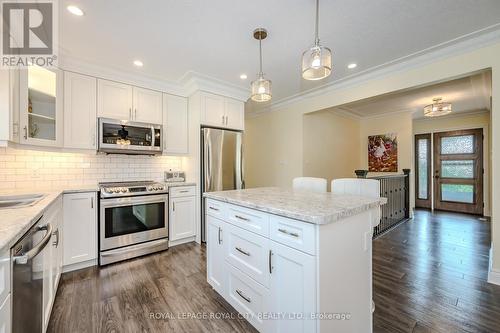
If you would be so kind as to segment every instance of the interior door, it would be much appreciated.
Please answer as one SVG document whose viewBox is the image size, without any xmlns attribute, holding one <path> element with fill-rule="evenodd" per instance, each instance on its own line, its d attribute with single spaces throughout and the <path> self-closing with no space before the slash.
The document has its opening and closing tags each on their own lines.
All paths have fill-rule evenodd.
<svg viewBox="0 0 500 333">
<path fill-rule="evenodd" d="M 435 209 L 483 215 L 483 136 L 482 129 L 473 129 L 448 132 L 434 133 L 434 175 Z"/>
<path fill-rule="evenodd" d="M 420 134 L 415 136 L 415 172 L 416 176 L 415 179 L 415 206 L 421 208 L 432 208 L 431 175 L 431 133 L 426 134 Z"/>
</svg>

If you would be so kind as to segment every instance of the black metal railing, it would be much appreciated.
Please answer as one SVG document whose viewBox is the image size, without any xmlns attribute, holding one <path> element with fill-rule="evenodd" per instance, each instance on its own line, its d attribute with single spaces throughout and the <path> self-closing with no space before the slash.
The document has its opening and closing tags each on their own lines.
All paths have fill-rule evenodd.
<svg viewBox="0 0 500 333">
<path fill-rule="evenodd" d="M 381 217 L 380 224 L 374 228 L 374 238 L 384 233 L 410 218 L 410 184 L 409 179 L 410 173 L 410 169 L 403 169 L 404 174 L 369 177 L 367 170 L 355 170 L 359 178 L 366 178 L 380 180 L 380 196 L 388 199 L 387 204 L 381 206 Z"/>
</svg>

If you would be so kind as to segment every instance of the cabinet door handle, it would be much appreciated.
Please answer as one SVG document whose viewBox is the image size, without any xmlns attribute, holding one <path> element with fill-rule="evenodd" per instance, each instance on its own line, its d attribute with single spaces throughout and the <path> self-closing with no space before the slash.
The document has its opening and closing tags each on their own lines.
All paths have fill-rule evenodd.
<svg viewBox="0 0 500 333">
<path fill-rule="evenodd" d="M 24 126 L 24 139 L 27 140 L 27 126 Z"/>
<path fill-rule="evenodd" d="M 135 109 L 134 112 L 134 120 L 138 119 L 137 118 L 137 109 Z"/>
<path fill-rule="evenodd" d="M 223 126 L 225 122 L 225 117 L 226 116 L 222 115 L 222 122 Z"/>
<path fill-rule="evenodd" d="M 56 237 L 56 238 L 55 242 L 54 240 L 52 244 L 57 248 L 59 243 L 59 229 L 55 229 L 57 230 L 53 232 L 52 235 Z"/>
<path fill-rule="evenodd" d="M 133 109 L 129 108 L 129 119 L 132 120 L 132 110 Z"/>
<path fill-rule="evenodd" d="M 95 208 L 94 207 L 94 197 L 91 197 L 91 209 Z"/>
<path fill-rule="evenodd" d="M 218 229 L 218 243 L 220 244 L 222 243 L 221 234 L 222 230 L 220 226 Z"/>
<path fill-rule="evenodd" d="M 250 221 L 250 219 L 243 217 L 239 215 L 235 215 L 235 218 L 245 221 L 248 221 L 246 222 Z"/>
<path fill-rule="evenodd" d="M 293 237 L 294 237 L 298 238 L 299 236 L 299 234 L 298 233 L 290 232 L 284 229 L 278 229 L 279 232 L 289 235 Z"/>
<path fill-rule="evenodd" d="M 190 191 L 188 190 L 182 190 L 178 192 L 182 193 L 187 193 Z"/>
<path fill-rule="evenodd" d="M 272 274 L 273 267 L 272 264 L 272 254 L 273 256 L 272 250 L 269 250 L 269 255 L 268 259 L 269 265 L 269 273 Z"/>
<path fill-rule="evenodd" d="M 251 298 L 248 297 L 243 294 L 243 292 L 237 289 L 236 288 L 236 293 L 243 299 L 244 299 L 246 302 L 251 303 Z"/>
<path fill-rule="evenodd" d="M 175 202 L 172 202 L 173 211 L 175 211 Z"/>
<path fill-rule="evenodd" d="M 238 247 L 235 247 L 236 250 L 246 256 L 250 256 L 250 253 L 246 251 L 245 251 L 242 249 Z"/>
<path fill-rule="evenodd" d="M 209 206 L 209 209 L 216 211 L 219 211 L 219 209 L 211 206 Z"/>
</svg>

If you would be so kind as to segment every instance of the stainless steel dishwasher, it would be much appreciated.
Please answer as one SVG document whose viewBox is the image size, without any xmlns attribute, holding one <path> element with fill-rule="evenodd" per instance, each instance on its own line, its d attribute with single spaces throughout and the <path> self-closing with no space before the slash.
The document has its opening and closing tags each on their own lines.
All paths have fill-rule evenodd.
<svg viewBox="0 0 500 333">
<path fill-rule="evenodd" d="M 42 216 L 38 221 L 21 239 L 11 250 L 11 254 L 13 266 L 12 296 L 13 298 L 12 321 L 12 332 L 21 333 L 35 333 L 42 332 L 43 328 L 43 273 L 44 275 L 43 259 L 46 247 L 51 238 L 52 232 L 52 226 L 48 223 L 43 225 Z"/>
</svg>

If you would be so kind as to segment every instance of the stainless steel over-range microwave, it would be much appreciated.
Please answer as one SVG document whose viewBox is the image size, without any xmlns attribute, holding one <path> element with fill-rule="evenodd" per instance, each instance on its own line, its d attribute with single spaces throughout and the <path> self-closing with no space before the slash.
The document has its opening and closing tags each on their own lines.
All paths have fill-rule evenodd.
<svg viewBox="0 0 500 333">
<path fill-rule="evenodd" d="M 162 153 L 163 129 L 161 125 L 138 122 L 127 121 L 104 118 L 98 118 L 98 124 L 99 136 L 98 151 L 105 153 L 125 154 L 156 155 Z"/>
</svg>

